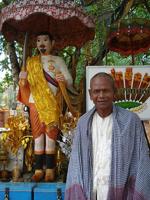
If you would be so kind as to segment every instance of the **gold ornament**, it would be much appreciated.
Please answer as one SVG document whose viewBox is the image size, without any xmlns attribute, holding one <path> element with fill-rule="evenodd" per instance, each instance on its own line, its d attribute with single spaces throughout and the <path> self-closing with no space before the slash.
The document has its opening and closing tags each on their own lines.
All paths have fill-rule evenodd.
<svg viewBox="0 0 150 200">
<path fill-rule="evenodd" d="M 32 136 L 30 134 L 30 127 L 28 121 L 24 116 L 20 115 L 18 116 L 12 116 L 8 118 L 8 123 L 7 125 L 9 129 L 9 131 L 5 132 L 3 132 L 1 137 L 1 141 L 5 147 L 9 150 L 17 157 L 17 154 L 20 147 L 26 148 L 29 141 L 32 140 Z"/>
</svg>

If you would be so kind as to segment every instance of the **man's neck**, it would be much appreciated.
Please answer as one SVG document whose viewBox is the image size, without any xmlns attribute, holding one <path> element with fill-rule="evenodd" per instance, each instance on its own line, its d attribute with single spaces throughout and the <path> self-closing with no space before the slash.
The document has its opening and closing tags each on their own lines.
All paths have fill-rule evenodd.
<svg viewBox="0 0 150 200">
<path fill-rule="evenodd" d="M 105 110 L 96 110 L 100 117 L 104 118 L 108 116 L 112 113 L 113 109 L 111 108 L 112 109 L 107 110 L 109 109 Z"/>
</svg>

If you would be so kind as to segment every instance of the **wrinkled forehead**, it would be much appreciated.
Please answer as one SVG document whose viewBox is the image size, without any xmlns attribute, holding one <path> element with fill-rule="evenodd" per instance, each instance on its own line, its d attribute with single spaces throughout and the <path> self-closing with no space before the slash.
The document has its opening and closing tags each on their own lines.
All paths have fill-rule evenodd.
<svg viewBox="0 0 150 200">
<path fill-rule="evenodd" d="M 90 87 L 91 89 L 99 87 L 97 88 L 113 88 L 111 89 L 115 90 L 114 82 L 112 78 L 112 77 L 107 76 L 103 75 L 98 75 L 94 77 L 93 77 L 90 82 Z"/>
</svg>

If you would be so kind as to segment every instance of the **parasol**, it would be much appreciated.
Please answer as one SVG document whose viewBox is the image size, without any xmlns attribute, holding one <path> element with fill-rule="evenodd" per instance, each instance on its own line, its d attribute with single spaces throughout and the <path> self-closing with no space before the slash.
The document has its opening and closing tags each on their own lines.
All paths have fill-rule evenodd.
<svg viewBox="0 0 150 200">
<path fill-rule="evenodd" d="M 93 39 L 95 34 L 94 26 L 94 22 L 92 18 L 85 14 L 82 7 L 76 6 L 74 2 L 70 1 L 48 0 L 19 0 L 12 3 L 6 7 L 1 10 L 0 21 L 0 30 L 4 36 L 6 40 L 10 42 L 15 41 L 19 42 L 20 44 L 24 44 L 23 61 L 23 67 L 25 67 L 27 44 L 29 48 L 35 47 L 36 45 L 35 36 L 39 33 L 43 32 L 47 32 L 51 34 L 55 41 L 55 49 L 62 49 L 67 46 L 75 46 L 79 48 L 83 46 L 86 42 Z M 66 92 L 65 86 L 59 83 L 62 93 L 71 112 L 74 114 L 75 112 L 71 105 L 70 100 Z"/>
<path fill-rule="evenodd" d="M 122 20 L 120 24 L 115 24 L 111 26 L 107 39 L 107 43 L 109 50 L 120 53 L 120 54 L 124 56 L 128 56 L 131 55 L 132 57 L 137 54 L 146 52 L 149 50 L 150 46 L 150 21 L 145 19 L 134 19 L 130 20 Z"/>
<path fill-rule="evenodd" d="M 10 42 L 13 41 L 17 41 L 22 44 L 24 43 L 24 36 L 27 31 L 30 39 L 28 43 L 29 47 L 35 47 L 35 34 L 42 32 L 48 32 L 52 35 L 55 40 L 55 49 L 61 49 L 67 46 L 72 46 L 81 47 L 88 41 L 94 38 L 94 24 L 93 19 L 83 12 L 82 7 L 76 6 L 74 2 L 70 1 L 48 0 L 24 0 L 20 1 L 16 1 L 1 10 L 0 29 L 6 40 Z"/>
</svg>

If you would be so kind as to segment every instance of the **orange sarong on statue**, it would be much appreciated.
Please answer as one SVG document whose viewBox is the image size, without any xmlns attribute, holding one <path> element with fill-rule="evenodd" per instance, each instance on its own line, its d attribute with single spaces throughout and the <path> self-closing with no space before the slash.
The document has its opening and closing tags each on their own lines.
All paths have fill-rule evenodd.
<svg viewBox="0 0 150 200">
<path fill-rule="evenodd" d="M 39 137 L 41 134 L 45 133 L 45 124 L 40 122 L 39 115 L 36 108 L 34 103 L 33 103 L 31 104 L 30 105 L 30 118 L 31 124 L 32 134 L 34 138 L 34 139 Z"/>
<path fill-rule="evenodd" d="M 30 106 L 30 117 L 32 132 L 32 136 L 33 134 L 34 139 L 37 138 L 42 134 L 47 134 L 49 138 L 54 139 L 52 140 L 56 140 L 57 138 L 58 132 L 59 134 L 59 129 L 57 127 L 53 127 L 48 131 L 47 132 L 45 123 L 41 123 L 39 117 L 37 110 L 34 103 L 31 103 Z"/>
<path fill-rule="evenodd" d="M 29 84 L 27 81 L 25 85 L 21 85 L 20 83 L 19 88 L 19 89 L 17 97 L 17 100 L 26 105 L 27 106 L 31 105 L 30 104 L 29 101 L 30 91 Z"/>
</svg>

